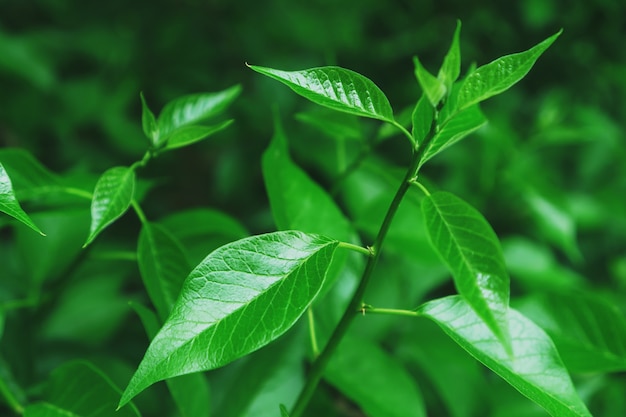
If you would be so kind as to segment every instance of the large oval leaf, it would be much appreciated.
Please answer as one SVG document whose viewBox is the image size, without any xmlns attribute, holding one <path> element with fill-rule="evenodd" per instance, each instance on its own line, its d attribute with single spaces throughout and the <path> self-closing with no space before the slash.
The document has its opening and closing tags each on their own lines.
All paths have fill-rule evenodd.
<svg viewBox="0 0 626 417">
<path fill-rule="evenodd" d="M 509 301 L 509 279 L 498 238 L 488 223 L 480 213 L 464 201 L 450 193 L 444 192 L 435 192 L 422 200 L 422 209 L 426 224 L 428 234 L 433 246 L 451 270 L 457 290 L 466 300 L 505 346 L 510 344 L 507 326 L 507 312 Z"/>
<path fill-rule="evenodd" d="M 298 71 L 286 71 L 258 66 L 248 65 L 251 69 L 281 82 L 289 87 L 298 94 L 316 103 L 336 110 L 389 122 L 394 120 L 392 108 L 386 96 L 371 80 L 353 71 L 335 66 L 320 67 Z"/>
<path fill-rule="evenodd" d="M 590 417 L 591 415 L 577 393 L 552 341 L 541 328 L 513 309 L 508 310 L 506 318 L 511 336 L 512 355 L 508 354 L 505 348 L 467 302 L 459 296 L 452 296 L 427 302 L 417 310 L 435 322 L 460 346 L 526 396 L 544 408 L 554 417 Z"/>
<path fill-rule="evenodd" d="M 15 196 L 15 195 L 11 181 L 2 163 L 0 163 L 0 212 L 3 212 L 11 216 L 42 235 L 44 234 L 35 224 L 21 207 Z"/>
<path fill-rule="evenodd" d="M 294 231 L 285 231 L 250 237 L 221 247 L 205 258 L 188 276 L 170 316 L 152 342 L 120 401 L 121 406 L 154 382 L 179 375 L 212 369 L 222 366 L 267 344 L 288 330 L 299 318 L 321 289 L 325 275 L 338 241 L 320 236 Z"/>
<path fill-rule="evenodd" d="M 131 168 L 125 167 L 114 167 L 104 172 L 98 181 L 95 188 L 91 206 L 91 225 L 89 235 L 84 245 L 84 247 L 91 243 L 102 230 L 112 223 L 126 212 L 130 205 L 133 197 L 135 186 L 135 173 Z"/>
</svg>

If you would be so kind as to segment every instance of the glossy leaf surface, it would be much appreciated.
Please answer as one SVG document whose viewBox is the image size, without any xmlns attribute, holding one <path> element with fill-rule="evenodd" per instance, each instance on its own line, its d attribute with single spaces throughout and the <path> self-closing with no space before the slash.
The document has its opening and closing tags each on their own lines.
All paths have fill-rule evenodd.
<svg viewBox="0 0 626 417">
<path fill-rule="evenodd" d="M 447 91 L 451 90 L 453 84 L 458 78 L 460 74 L 461 64 L 461 56 L 459 40 L 461 28 L 461 21 L 457 21 L 457 24 L 451 45 L 445 57 L 442 65 L 438 73 L 437 77 L 444 85 Z"/>
<path fill-rule="evenodd" d="M 412 134 L 417 144 L 420 144 L 426 138 L 432 127 L 434 115 L 434 109 L 425 95 L 423 95 L 417 102 L 412 114 Z"/>
<path fill-rule="evenodd" d="M 267 344 L 288 330 L 305 311 L 322 287 L 327 269 L 338 242 L 324 237 L 293 231 L 285 231 L 250 237 L 221 247 L 205 258 L 188 276 L 170 316 L 151 344 L 121 399 L 121 406 L 156 381 L 184 374 L 218 368 Z"/>
<path fill-rule="evenodd" d="M 183 127 L 194 125 L 223 111 L 232 103 L 241 92 L 241 88 L 238 84 L 222 91 L 213 93 L 201 93 L 188 95 L 175 99 L 167 104 L 159 115 L 157 120 L 158 128 L 158 138 L 155 144 L 157 147 L 163 145 L 169 141 L 174 132 Z"/>
<path fill-rule="evenodd" d="M 419 389 L 410 375 L 402 365 L 378 346 L 369 341 L 346 336 L 329 362 L 325 376 L 328 381 L 353 401 L 370 417 L 418 417 L 427 416 Z"/>
<path fill-rule="evenodd" d="M 183 283 L 191 268 L 181 245 L 167 230 L 157 224 L 145 223 L 142 228 L 140 233 L 137 253 L 140 272 L 145 286 L 149 296 L 158 313 L 161 320 L 165 320 L 169 314 L 177 298 Z"/>
<path fill-rule="evenodd" d="M 447 90 L 444 82 L 433 75 L 425 69 L 417 57 L 414 57 L 415 75 L 422 90 L 429 101 L 432 107 L 437 107 L 442 98 L 446 95 Z"/>
<path fill-rule="evenodd" d="M 530 70 L 536 61 L 540 56 L 556 39 L 561 34 L 562 30 L 526 51 L 501 57 L 485 65 L 478 68 L 469 75 L 462 86 L 458 96 L 457 107 L 460 110 L 485 100 L 495 95 L 502 93 L 522 79 Z"/>
<path fill-rule="evenodd" d="M 587 417 L 591 415 L 577 393 L 552 341 L 541 328 L 513 309 L 508 310 L 506 318 L 511 336 L 512 358 L 507 352 L 504 347 L 467 302 L 459 296 L 452 296 L 427 302 L 417 310 L 438 324 L 456 343 L 522 393 L 548 411 L 554 417 Z"/>
<path fill-rule="evenodd" d="M 21 207 L 15 196 L 11 180 L 1 162 L 0 165 L 0 211 L 14 218 L 32 229 L 42 235 L 44 234 L 35 224 Z"/>
<path fill-rule="evenodd" d="M 165 149 L 173 149 L 187 146 L 200 141 L 215 133 L 222 131 L 232 124 L 234 120 L 231 119 L 211 126 L 195 125 L 183 126 L 173 131 L 168 138 Z"/>
<path fill-rule="evenodd" d="M 498 238 L 488 223 L 480 213 L 464 201 L 450 193 L 444 192 L 436 192 L 424 198 L 422 208 L 429 237 L 433 245 L 452 273 L 457 290 L 505 346 L 509 345 L 507 314 L 509 299 L 509 279 Z"/>
<path fill-rule="evenodd" d="M 452 145 L 483 126 L 487 121 L 477 104 L 464 110 L 458 113 L 444 124 L 430 142 L 429 142 L 421 160 L 420 165 L 424 164 L 428 160 L 446 148 Z"/>
<path fill-rule="evenodd" d="M 135 184 L 135 174 L 133 170 L 127 167 L 114 167 L 103 173 L 96 185 L 91 205 L 91 221 L 90 232 L 84 246 L 90 244 L 100 232 L 124 214 L 129 207 L 134 194 Z"/>
<path fill-rule="evenodd" d="M 318 104 L 337 110 L 365 117 L 388 121 L 394 121 L 392 108 L 386 96 L 371 80 L 353 71 L 336 66 L 321 67 L 298 71 L 285 71 L 264 67 L 249 65 L 251 69 L 269 77 L 277 80 L 286 85 L 298 94 Z"/>
</svg>

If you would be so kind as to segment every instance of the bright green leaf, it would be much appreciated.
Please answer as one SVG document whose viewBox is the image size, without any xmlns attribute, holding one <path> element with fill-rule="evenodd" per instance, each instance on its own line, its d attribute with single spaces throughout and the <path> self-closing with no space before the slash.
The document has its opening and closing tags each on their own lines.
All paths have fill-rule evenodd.
<svg viewBox="0 0 626 417">
<path fill-rule="evenodd" d="M 433 245 L 452 273 L 457 290 L 505 346 L 510 346 L 509 332 L 507 328 L 507 313 L 509 302 L 509 277 L 498 238 L 489 224 L 478 211 L 461 199 L 448 192 L 436 192 L 424 198 L 422 202 L 422 209 L 429 237 Z"/>
<path fill-rule="evenodd" d="M 547 410 L 554 417 L 590 417 L 591 415 L 577 393 L 553 343 L 541 328 L 513 309 L 508 310 L 506 318 L 511 336 L 512 357 L 508 354 L 505 348 L 467 302 L 459 296 L 452 296 L 427 302 L 417 310 L 435 322 L 460 346 L 523 394 Z"/>
<path fill-rule="evenodd" d="M 16 198 L 11 181 L 2 163 L 0 163 L 0 211 L 5 213 L 31 228 L 42 235 L 44 234 L 34 223 L 26 213 L 24 212 Z"/>
<path fill-rule="evenodd" d="M 325 375 L 326 379 L 360 407 L 370 417 L 416 417 L 427 416 L 420 391 L 414 380 L 402 365 L 378 346 L 369 341 L 347 336 L 342 341 L 329 363 Z"/>
<path fill-rule="evenodd" d="M 234 120 L 231 119 L 211 126 L 195 125 L 183 126 L 172 132 L 169 137 L 165 149 L 169 150 L 182 147 L 187 146 L 200 141 L 216 133 L 225 129 L 232 124 Z"/>
<path fill-rule="evenodd" d="M 478 105 L 474 105 L 459 112 L 445 123 L 435 135 L 432 140 L 426 144 L 427 147 L 421 159 L 420 164 L 421 166 L 428 160 L 437 154 L 483 126 L 487 122 Z"/>
<path fill-rule="evenodd" d="M 453 84 L 458 78 L 460 74 L 461 62 L 461 57 L 459 41 L 461 28 L 461 21 L 457 19 L 457 24 L 451 45 L 444 59 L 444 61 L 440 69 L 437 77 L 444 85 L 447 91 L 451 90 Z"/>
<path fill-rule="evenodd" d="M 547 293 L 525 300 L 520 310 L 547 332 L 555 343 L 564 362 L 572 372 L 588 373 L 595 372 L 613 372 L 626 371 L 626 319 L 617 307 L 600 298 L 577 294 Z"/>
<path fill-rule="evenodd" d="M 443 81 L 434 76 L 423 67 L 417 56 L 413 57 L 415 68 L 415 75 L 422 90 L 428 99 L 432 107 L 436 108 L 443 97 L 446 95 L 447 91 L 446 87 Z"/>
<path fill-rule="evenodd" d="M 267 344 L 287 331 L 298 319 L 320 291 L 329 265 L 338 242 L 321 236 L 292 231 L 285 231 L 250 237 L 221 247 L 205 258 L 188 276 L 170 316 L 161 330 L 153 340 L 121 399 L 120 405 L 124 405 L 137 394 L 155 382 L 176 376 L 220 367 Z"/>
<path fill-rule="evenodd" d="M 84 247 L 91 243 L 100 232 L 124 214 L 129 207 L 133 197 L 135 186 L 135 174 L 133 170 L 127 167 L 115 167 L 104 172 L 98 181 L 95 188 L 91 206 L 91 225 L 89 235 L 84 245 Z"/>
<path fill-rule="evenodd" d="M 216 115 L 222 112 L 234 101 L 241 91 L 241 86 L 237 85 L 215 93 L 201 93 L 184 96 L 176 99 L 170 102 L 164 107 L 157 120 L 159 136 L 155 144 L 158 148 L 168 142 L 177 130 L 185 126 L 195 125 L 201 121 Z M 185 140 L 189 143 L 190 134 Z M 179 139 L 180 144 L 185 141 Z"/>
<path fill-rule="evenodd" d="M 426 138 L 432 127 L 434 115 L 434 110 L 425 95 L 422 95 L 416 104 L 412 114 L 412 134 L 417 144 L 419 144 Z"/>
<path fill-rule="evenodd" d="M 248 65 L 251 69 L 269 77 L 277 80 L 286 85 L 298 94 L 317 104 L 336 110 L 389 122 L 394 120 L 392 108 L 386 96 L 371 80 L 353 71 L 335 66 L 321 67 L 298 71 L 284 71 L 270 68 Z"/>
<path fill-rule="evenodd" d="M 142 105 L 142 126 L 144 134 L 149 139 L 152 146 L 156 146 L 159 135 L 159 129 L 157 124 L 156 119 L 153 113 L 149 108 L 145 100 L 143 93 L 140 93 L 140 97 Z"/>
<path fill-rule="evenodd" d="M 157 224 L 149 223 L 144 223 L 140 233 L 138 247 L 138 262 L 141 275 L 147 292 L 161 319 L 165 320 L 169 314 L 179 293 L 183 283 L 191 268 L 181 245 L 167 230 Z"/>
<path fill-rule="evenodd" d="M 459 92 L 457 103 L 458 110 L 461 110 L 505 91 L 522 79 L 530 70 L 536 61 L 540 56 L 557 38 L 562 32 L 562 30 L 526 51 L 501 57 L 485 65 L 478 68 L 468 76 Z"/>
</svg>

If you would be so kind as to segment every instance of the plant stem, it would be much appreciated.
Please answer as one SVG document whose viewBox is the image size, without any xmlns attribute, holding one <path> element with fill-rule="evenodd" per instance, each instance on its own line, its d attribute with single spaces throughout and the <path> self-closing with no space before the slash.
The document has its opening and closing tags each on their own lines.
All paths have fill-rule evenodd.
<svg viewBox="0 0 626 417">
<path fill-rule="evenodd" d="M 415 311 L 411 310 L 391 309 L 383 308 L 366 307 L 364 310 L 364 314 L 378 314 L 393 315 L 406 316 L 415 317 L 419 317 L 422 315 Z"/>
<path fill-rule="evenodd" d="M 344 313 L 320 355 L 315 359 L 309 376 L 292 410 L 291 417 L 301 417 L 315 390 L 333 353 L 348 329 L 357 312 L 361 310 L 363 296 L 368 285 L 373 271 L 379 259 L 384 241 L 390 226 L 401 202 L 417 172 L 419 162 L 422 152 L 413 152 L 409 168 L 392 201 L 381 225 L 377 236 L 371 250 L 372 254 L 369 258 L 358 286 Z"/>
<path fill-rule="evenodd" d="M 370 249 L 366 248 L 346 242 L 340 242 L 338 245 L 339 248 L 343 248 L 347 249 L 363 254 L 367 256 L 371 256 L 372 255 L 372 251 Z"/>
</svg>

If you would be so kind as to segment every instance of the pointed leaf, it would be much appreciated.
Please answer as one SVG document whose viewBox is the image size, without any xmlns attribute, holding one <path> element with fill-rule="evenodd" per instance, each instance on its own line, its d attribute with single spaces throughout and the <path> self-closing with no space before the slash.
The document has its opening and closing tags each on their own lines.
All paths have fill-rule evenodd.
<svg viewBox="0 0 626 417">
<path fill-rule="evenodd" d="M 321 67 L 298 71 L 283 71 L 264 67 L 248 65 L 251 69 L 285 84 L 295 92 L 317 104 L 336 110 L 361 116 L 390 122 L 394 120 L 392 108 L 386 96 L 371 80 L 353 71 L 336 66 Z"/>
<path fill-rule="evenodd" d="M 428 234 L 432 244 L 452 273 L 457 290 L 505 346 L 511 344 L 507 326 L 507 312 L 509 301 L 509 278 L 499 241 L 492 228 L 480 213 L 464 201 L 450 193 L 444 192 L 435 192 L 422 200 L 422 210 L 425 220 Z"/>
<path fill-rule="evenodd" d="M 416 104 L 412 114 L 412 134 L 418 146 L 424 140 L 432 128 L 434 115 L 434 109 L 424 94 L 423 94 Z"/>
<path fill-rule="evenodd" d="M 469 75 L 465 81 L 459 93 L 457 104 L 458 111 L 485 100 L 506 90 L 522 79 L 530 70 L 536 61 L 540 56 L 557 38 L 562 33 L 562 29 L 560 31 L 530 49 L 526 51 L 501 57 L 485 65 L 478 68 Z"/>
<path fill-rule="evenodd" d="M 222 366 L 267 344 L 288 330 L 304 312 L 321 289 L 328 266 L 338 242 L 321 236 L 291 231 L 249 237 L 221 247 L 205 258 L 188 276 L 169 318 L 152 342 L 120 401 L 121 406 L 154 382 L 179 375 L 212 369 Z"/>
<path fill-rule="evenodd" d="M 577 393 L 552 341 L 541 328 L 513 309 L 508 310 L 506 318 L 511 335 L 512 357 L 508 354 L 503 346 L 472 308 L 464 299 L 458 296 L 452 296 L 434 300 L 420 307 L 418 311 L 438 324 L 455 342 L 524 395 L 548 411 L 554 417 L 590 417 L 591 415 Z"/>
<path fill-rule="evenodd" d="M 159 134 L 155 146 L 161 146 L 170 139 L 170 135 L 178 129 L 184 126 L 189 126 L 216 115 L 224 111 L 235 99 L 241 93 L 241 86 L 236 85 L 222 91 L 213 93 L 203 93 L 193 94 L 181 97 L 170 102 L 164 107 L 157 120 Z"/>
<path fill-rule="evenodd" d="M 379 347 L 371 342 L 352 337 L 344 337 L 339 347 L 331 359 L 324 376 L 329 382 L 357 404 L 370 417 L 417 417 L 426 416 L 425 407 L 418 387 L 411 376 L 403 366 Z"/>
<path fill-rule="evenodd" d="M 231 119 L 211 126 L 195 125 L 182 126 L 171 133 L 167 142 L 165 149 L 169 150 L 182 147 L 187 146 L 200 141 L 216 133 L 225 129 L 232 124 L 234 120 Z"/>
<path fill-rule="evenodd" d="M 143 93 L 140 93 L 140 97 L 142 105 L 142 126 L 145 136 L 149 139 L 152 146 L 156 146 L 159 135 L 159 129 L 156 120 L 155 116 L 149 108 L 145 100 Z"/>
<path fill-rule="evenodd" d="M 564 362 L 572 372 L 588 373 L 597 372 L 613 372 L 626 371 L 626 320 L 618 308 L 603 299 L 579 294 L 548 293 L 541 296 L 534 297 L 524 302 L 520 310 L 546 331 L 555 343 Z"/>
<path fill-rule="evenodd" d="M 183 283 L 191 269 L 181 244 L 165 229 L 157 224 L 149 223 L 144 223 L 140 233 L 138 247 L 138 262 L 141 276 L 149 296 L 158 313 L 161 320 L 165 320 L 169 314 L 177 298 Z"/>
<path fill-rule="evenodd" d="M 133 170 L 127 167 L 114 167 L 104 172 L 98 181 L 95 188 L 91 206 L 91 222 L 90 233 L 84 245 L 84 247 L 91 243 L 100 232 L 112 223 L 126 212 L 130 205 L 133 197 L 135 185 L 135 174 Z"/>
<path fill-rule="evenodd" d="M 487 121 L 477 104 L 473 106 L 465 109 L 458 113 L 444 124 L 433 138 L 427 145 L 426 149 L 419 164 L 422 165 L 431 158 L 448 147 L 459 141 L 486 124 Z"/>
<path fill-rule="evenodd" d="M 451 90 L 453 84 L 458 78 L 460 74 L 461 61 L 461 57 L 459 41 L 461 26 L 461 21 L 457 19 L 457 24 L 451 45 L 444 59 L 444 61 L 439 71 L 437 78 L 442 81 L 447 91 Z"/>
<path fill-rule="evenodd" d="M 39 229 L 25 212 L 24 212 L 16 198 L 11 181 L 2 163 L 0 163 L 0 212 L 3 212 L 14 218 L 40 234 L 45 236 L 45 234 Z"/>
<path fill-rule="evenodd" d="M 446 95 L 447 90 L 444 82 L 433 75 L 423 67 L 417 56 L 412 59 L 414 59 L 415 71 L 415 75 L 422 90 L 428 99 L 432 107 L 437 107 L 442 98 Z"/>
</svg>

